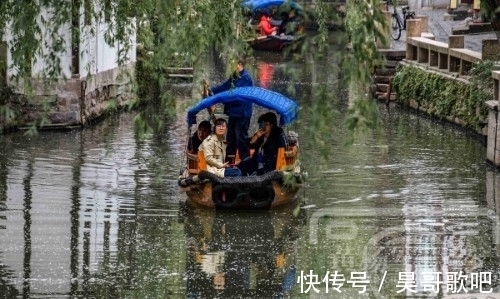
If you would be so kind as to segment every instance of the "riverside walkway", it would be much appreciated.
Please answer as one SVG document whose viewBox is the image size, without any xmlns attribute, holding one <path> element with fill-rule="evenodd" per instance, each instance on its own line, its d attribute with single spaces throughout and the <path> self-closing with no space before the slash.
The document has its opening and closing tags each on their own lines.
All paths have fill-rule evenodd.
<svg viewBox="0 0 500 299">
<path fill-rule="evenodd" d="M 421 8 L 417 10 L 410 7 L 411 10 L 416 12 L 416 15 L 424 15 L 428 17 L 428 31 L 434 35 L 436 41 L 448 42 L 448 38 L 452 33 L 452 28 L 465 27 L 465 21 L 461 20 L 462 21 L 445 20 L 445 16 L 448 10 L 444 9 Z M 465 48 L 474 51 L 481 52 L 482 44 L 482 40 L 487 39 L 495 39 L 496 35 L 492 32 L 487 33 L 473 34 L 465 34 Z M 406 31 L 402 31 L 401 38 L 397 41 L 391 40 L 391 49 L 398 50 L 406 50 Z"/>
</svg>

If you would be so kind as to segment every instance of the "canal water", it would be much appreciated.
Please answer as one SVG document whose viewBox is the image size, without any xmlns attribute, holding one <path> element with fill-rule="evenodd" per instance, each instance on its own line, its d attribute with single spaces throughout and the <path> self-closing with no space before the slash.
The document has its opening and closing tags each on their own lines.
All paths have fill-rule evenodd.
<svg viewBox="0 0 500 299">
<path fill-rule="evenodd" d="M 307 182 L 300 192 L 299 205 L 268 212 L 250 213 L 223 213 L 189 208 L 181 203 L 185 198 L 178 190 L 176 179 L 183 162 L 183 152 L 186 138 L 185 117 L 180 107 L 177 119 L 168 120 L 161 133 L 139 136 L 134 127 L 135 113 L 121 113 L 80 131 L 42 131 L 34 137 L 17 133 L 0 136 L 0 298 L 468 298 L 475 298 L 481 295 L 499 296 L 500 222 L 495 187 L 500 177 L 485 161 L 485 147 L 477 138 L 449 125 L 434 121 L 395 106 L 380 106 L 383 128 L 380 132 L 350 138 L 344 123 L 349 98 L 340 97 L 327 121 L 328 128 L 315 143 L 307 124 L 317 123 L 314 92 L 319 80 L 327 78 L 333 93 L 344 94 L 336 89 L 336 74 L 321 72 L 321 64 L 295 64 L 275 56 L 264 56 L 248 62 L 260 85 L 292 95 L 302 106 L 300 122 L 291 128 L 299 133 L 302 166 L 308 173 Z M 291 67 L 299 71 L 296 78 L 285 71 Z M 290 81 L 296 92 L 288 88 Z"/>
</svg>

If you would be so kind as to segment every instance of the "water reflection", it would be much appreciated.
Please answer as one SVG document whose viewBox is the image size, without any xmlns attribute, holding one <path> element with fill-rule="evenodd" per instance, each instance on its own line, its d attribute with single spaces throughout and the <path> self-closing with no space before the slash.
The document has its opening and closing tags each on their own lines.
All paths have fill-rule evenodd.
<svg viewBox="0 0 500 299">
<path fill-rule="evenodd" d="M 490 280 L 481 285 L 486 290 L 498 288 L 498 256 L 487 247 L 492 244 L 498 249 L 499 240 L 488 232 L 492 227 L 496 235 L 500 219 L 493 211 L 476 206 L 462 207 L 449 207 L 439 210 L 414 211 L 411 207 L 395 208 L 388 207 L 356 208 L 343 206 L 341 207 L 319 209 L 312 214 L 309 229 L 309 240 L 313 247 L 330 247 L 330 258 L 323 268 L 314 269 L 320 274 L 326 271 L 338 271 L 349 278 L 352 272 L 365 272 L 368 279 L 366 295 L 356 295 L 356 289 L 346 283 L 342 288 L 344 298 L 355 298 L 367 296 L 373 296 L 377 298 L 391 298 L 397 294 L 404 295 L 404 298 L 432 297 L 441 295 L 452 295 L 460 283 L 464 285 L 460 293 L 465 293 L 464 288 L 470 293 L 479 293 L 479 283 L 475 286 L 471 279 L 482 272 L 490 274 Z M 405 291 L 401 285 L 405 284 L 413 286 Z M 404 272 L 407 276 L 406 281 L 400 277 Z M 452 280 L 453 275 L 465 278 Z"/>
<path fill-rule="evenodd" d="M 283 298 L 295 284 L 296 274 L 295 256 L 297 243 L 300 235 L 301 228 L 305 223 L 305 213 L 297 207 L 293 206 L 267 212 L 256 212 L 251 214 L 230 212 L 217 212 L 210 210 L 188 209 L 185 218 L 185 228 L 187 243 L 186 271 L 187 283 L 187 298 Z"/>
<path fill-rule="evenodd" d="M 257 66 L 258 70 L 258 78 L 260 87 L 268 89 L 273 79 L 274 67 L 275 67 L 273 64 L 261 61 L 260 61 Z"/>
<path fill-rule="evenodd" d="M 321 276 L 330 271 L 338 271 L 348 278 L 355 271 L 366 273 L 368 281 L 366 294 L 358 294 L 358 290 L 347 283 L 342 288 L 342 298 L 466 298 L 477 296 L 480 291 L 491 290 L 494 294 L 499 292 L 500 277 L 498 271 L 500 263 L 500 220 L 497 209 L 492 209 L 498 201 L 494 190 L 498 188 L 494 175 L 484 161 L 484 147 L 464 132 L 392 106 L 391 115 L 383 109 L 384 132 L 379 136 L 372 136 L 356 139 L 351 151 L 333 141 L 331 151 L 336 153 L 329 168 L 312 174 L 310 180 L 322 188 L 308 189 L 310 201 L 319 205 L 310 217 L 308 243 L 300 243 L 299 255 L 312 252 L 315 257 L 324 260 L 324 264 L 312 269 Z M 305 256 L 298 264 L 306 270 L 314 262 Z M 414 286 L 411 291 L 403 289 L 402 274 L 406 275 L 407 283 Z M 320 284 L 321 294 L 313 298 L 330 298 L 325 292 L 325 284 Z M 484 283 L 471 282 L 483 272 Z M 459 290 L 460 279 L 453 280 L 454 275 L 462 277 L 464 287 Z M 437 281 L 439 275 L 439 283 L 433 284 L 433 279 Z"/>
<path fill-rule="evenodd" d="M 133 112 L 110 118 L 83 131 L 43 132 L 34 138 L 16 134 L 0 136 L 0 298 L 240 298 L 244 295 L 250 298 L 453 298 L 478 296 L 478 289 L 465 284 L 470 293 L 455 294 L 442 283 L 438 294 L 424 288 L 425 272 L 438 272 L 444 275 L 461 271 L 470 278 L 472 273 L 491 272 L 492 297 L 498 296 L 500 260 L 500 175 L 486 165 L 484 146 L 463 132 L 403 110 L 390 107 L 391 114 L 382 108 L 384 128 L 380 135 L 360 136 L 351 147 L 344 147 L 348 135 L 342 119 L 347 104 L 339 102 L 339 115 L 328 120 L 332 130 L 322 140 L 330 160 L 322 159 L 324 153 L 312 145 L 305 125 L 294 128 L 300 135 L 302 164 L 309 173 L 308 185 L 300 191 L 310 207 L 306 215 L 294 216 L 293 210 L 260 214 L 239 215 L 200 210 L 188 210 L 179 215 L 179 195 L 176 177 L 181 166 L 186 136 L 184 111 L 180 111 L 178 118 L 166 121 L 165 129 L 141 139 L 135 133 Z M 269 87 L 287 94 L 289 83 L 296 81 L 296 98 L 301 104 L 301 125 L 316 119 L 308 109 L 315 100 L 311 94 L 318 82 L 327 80 L 333 89 L 337 75 L 328 73 L 318 61 L 309 69 L 307 64 L 257 58 L 252 65 L 255 69 L 268 63 L 273 66 Z M 339 271 L 349 279 L 352 272 L 365 272 L 370 283 L 365 294 L 360 294 L 346 282 L 340 294 L 332 290 L 326 294 L 324 282 L 317 286 L 321 293 L 302 293 L 297 277 L 312 270 L 322 278 L 329 271 Z M 404 291 L 398 293 L 399 273 L 415 273 L 415 293 Z M 284 66 L 294 68 L 299 77 L 288 76 Z M 384 286 L 378 288 L 385 274 Z"/>
</svg>

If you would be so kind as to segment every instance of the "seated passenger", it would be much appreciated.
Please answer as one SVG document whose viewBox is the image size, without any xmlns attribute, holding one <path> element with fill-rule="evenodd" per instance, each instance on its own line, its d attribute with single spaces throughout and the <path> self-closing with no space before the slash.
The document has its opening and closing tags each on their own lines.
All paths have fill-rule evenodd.
<svg viewBox="0 0 500 299">
<path fill-rule="evenodd" d="M 276 35 L 277 29 L 277 28 L 271 25 L 270 19 L 269 15 L 265 14 L 262 14 L 259 25 L 258 25 L 260 29 L 260 34 L 263 36 L 272 35 Z"/>
<path fill-rule="evenodd" d="M 287 30 L 286 30 L 287 28 L 289 16 L 288 13 L 284 12 L 282 12 L 281 15 L 281 23 L 279 27 L 278 33 L 281 35 L 285 35 Z"/>
<path fill-rule="evenodd" d="M 295 9 L 291 9 L 293 10 L 290 10 L 286 18 L 286 21 L 282 22 L 281 26 L 280 27 L 281 32 L 279 33 L 283 33 L 287 35 L 293 35 L 297 33 L 301 33 L 301 27 L 299 17 Z"/>
<path fill-rule="evenodd" d="M 197 130 L 189 139 L 187 149 L 188 153 L 193 154 L 197 154 L 198 150 L 199 147 L 204 139 L 208 137 L 211 133 L 211 125 L 209 121 L 205 120 L 199 123 Z"/>
<path fill-rule="evenodd" d="M 239 169 L 232 166 L 227 162 L 225 162 L 226 150 L 226 145 L 224 142 L 224 136 L 227 130 L 227 123 L 225 119 L 220 118 L 215 121 L 215 133 L 206 138 L 200 145 L 199 150 L 203 151 L 207 165 L 207 171 L 215 174 L 221 177 L 240 176 L 241 172 Z"/>
<path fill-rule="evenodd" d="M 238 167 L 242 172 L 243 175 L 250 175 L 254 173 L 260 175 L 275 170 L 276 168 L 279 147 L 285 148 L 285 154 L 287 155 L 294 154 L 287 152 L 289 149 L 286 136 L 282 128 L 278 126 L 276 114 L 269 112 L 262 115 L 258 119 L 259 129 L 252 137 L 249 142 L 251 148 L 256 149 L 251 159 L 245 160 L 240 163 Z"/>
</svg>

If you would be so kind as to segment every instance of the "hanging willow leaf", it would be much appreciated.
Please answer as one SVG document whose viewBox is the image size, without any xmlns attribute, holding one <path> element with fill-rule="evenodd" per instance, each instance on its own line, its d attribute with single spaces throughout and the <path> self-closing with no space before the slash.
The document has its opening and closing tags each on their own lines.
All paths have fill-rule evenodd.
<svg viewBox="0 0 500 299">
<path fill-rule="evenodd" d="M 38 1 L 24 0 L 0 0 L 0 37 L 5 41 L 7 28 L 11 36 L 10 45 L 12 68 L 15 72 L 14 79 L 21 83 L 23 79 L 32 77 L 32 65 L 38 61 L 44 61 L 44 71 L 36 76 L 43 77 L 46 84 L 52 84 L 64 77 L 60 56 L 67 49 L 66 40 L 83 40 L 86 35 L 96 35 L 96 22 L 108 22 L 103 37 L 108 44 L 120 44 L 118 65 L 128 64 L 132 40 L 128 36 L 137 32 L 138 53 L 135 90 L 139 99 L 138 103 L 152 103 L 164 115 L 151 121 L 151 116 L 139 111 L 135 121 L 144 133 L 156 130 L 164 124 L 164 117 L 175 114 L 176 98 L 165 86 L 168 79 L 166 70 L 169 66 L 196 65 L 210 53 L 223 53 L 226 61 L 248 51 L 247 45 L 239 37 L 249 33 L 243 23 L 244 18 L 240 0 L 166 0 L 162 1 L 152 0 L 42 0 Z M 329 59 L 336 54 L 338 60 L 344 60 L 341 64 L 326 64 L 321 67 L 332 69 L 327 71 L 346 81 L 338 88 L 348 90 L 349 81 L 361 86 L 368 84 L 374 66 L 380 64 L 382 60 L 377 51 L 375 40 L 387 42 L 383 29 L 387 25 L 377 2 L 357 1 L 347 1 L 345 19 L 324 0 L 316 0 L 314 9 L 306 14 L 317 23 L 317 34 L 299 51 L 293 54 L 294 61 Z M 372 105 L 357 103 L 352 106 L 349 127 L 354 130 L 360 127 L 377 128 L 376 116 L 378 110 Z M 317 80 L 319 88 L 313 88 L 316 101 L 311 109 L 323 113 L 334 109 L 323 109 L 341 100 L 338 95 L 343 93 L 332 93 L 328 81 Z M 345 34 L 340 30 L 335 44 L 341 44 L 348 40 L 351 46 L 349 52 L 337 51 L 332 55 L 332 42 L 327 27 L 332 21 L 343 24 L 346 28 Z M 328 119 L 337 115 L 321 115 L 313 125 L 311 132 L 318 132 L 319 136 L 312 139 L 321 143 L 320 135 L 328 124 Z M 354 101 L 372 101 L 363 93 L 359 93 Z M 83 19 L 80 30 L 74 28 L 74 19 Z M 32 90 L 29 80 L 24 80 L 25 92 Z M 290 83 L 290 92 L 294 92 L 294 86 Z M 68 34 L 72 36 L 68 39 L 62 38 Z M 91 71 L 90 64 L 84 68 Z M 131 104 L 132 109 L 138 107 Z"/>
</svg>

